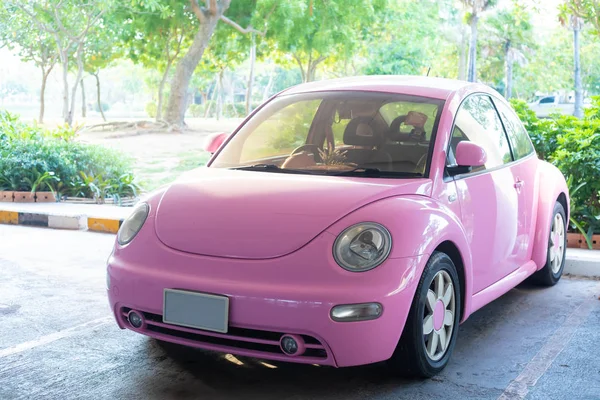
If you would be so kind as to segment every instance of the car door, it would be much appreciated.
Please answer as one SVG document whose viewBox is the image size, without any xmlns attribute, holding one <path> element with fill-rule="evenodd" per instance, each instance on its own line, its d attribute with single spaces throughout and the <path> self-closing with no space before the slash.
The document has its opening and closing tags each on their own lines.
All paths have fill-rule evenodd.
<svg viewBox="0 0 600 400">
<path fill-rule="evenodd" d="M 457 113 L 449 150 L 448 163 L 452 166 L 456 147 L 460 141 L 469 140 L 479 145 L 486 151 L 487 161 L 484 166 L 473 168 L 470 172 L 454 176 L 463 225 L 471 248 L 473 269 L 473 288 L 476 293 L 496 282 L 518 268 L 513 256 L 518 229 L 518 194 L 514 187 L 515 180 L 509 164 L 513 161 L 508 139 L 504 131 L 501 121 L 489 96 L 482 94 L 474 94 L 463 101 Z"/>
<path fill-rule="evenodd" d="M 514 253 L 515 261 L 521 265 L 531 259 L 536 222 L 538 189 L 537 174 L 537 159 L 533 145 L 525 128 L 513 110 L 504 101 L 493 99 L 499 113 L 509 140 L 515 162 L 510 165 L 515 179 L 515 189 L 518 195 L 518 229 Z"/>
</svg>

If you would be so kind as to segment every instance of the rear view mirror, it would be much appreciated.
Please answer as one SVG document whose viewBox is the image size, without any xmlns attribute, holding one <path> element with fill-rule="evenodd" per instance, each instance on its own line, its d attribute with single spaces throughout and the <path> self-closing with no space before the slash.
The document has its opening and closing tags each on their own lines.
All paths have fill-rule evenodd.
<svg viewBox="0 0 600 400">
<path fill-rule="evenodd" d="M 217 133 L 211 135 L 206 138 L 204 145 L 204 150 L 212 154 L 216 152 L 226 140 L 229 136 L 229 133 Z"/>
<path fill-rule="evenodd" d="M 458 166 L 469 167 L 477 167 L 485 165 L 487 161 L 487 155 L 484 149 L 480 146 L 472 142 L 468 141 L 462 141 L 458 143 L 456 148 L 455 155 L 456 162 Z"/>
</svg>

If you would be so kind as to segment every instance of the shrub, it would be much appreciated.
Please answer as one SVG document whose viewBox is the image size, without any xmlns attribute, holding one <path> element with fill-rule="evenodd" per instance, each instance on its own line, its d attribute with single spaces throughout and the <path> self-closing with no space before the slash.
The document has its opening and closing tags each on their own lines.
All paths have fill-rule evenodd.
<svg viewBox="0 0 600 400">
<path fill-rule="evenodd" d="M 46 131 L 39 127 L 26 125 L 12 115 L 0 111 L 0 190 L 32 191 L 51 190 L 63 195 L 90 197 L 103 199 L 107 196 L 136 196 L 140 189 L 131 173 L 132 160 L 117 151 L 100 146 L 75 142 L 76 130 L 64 125 L 50 131 Z"/>
<path fill-rule="evenodd" d="M 105 102 L 101 102 L 102 110 L 103 111 L 105 112 L 109 110 L 110 108 L 109 104 Z M 100 109 L 97 102 L 93 104 L 94 110 L 94 111 L 99 112 L 100 110 Z"/>
<path fill-rule="evenodd" d="M 555 165 L 567 178 L 571 192 L 571 223 L 589 238 L 600 226 L 600 97 L 595 97 L 592 106 L 586 109 L 585 116 L 582 120 L 572 116 L 562 115 L 554 115 L 549 119 L 539 120 L 523 101 L 511 100 L 512 104 L 528 131 L 539 157 Z"/>
<path fill-rule="evenodd" d="M 193 117 L 202 117 L 204 113 L 204 105 L 200 104 L 191 104 L 188 109 L 189 114 Z"/>
<path fill-rule="evenodd" d="M 150 118 L 156 118 L 157 112 L 157 104 L 154 102 L 148 102 L 147 104 L 146 102 L 145 110 L 147 114 Z"/>
</svg>

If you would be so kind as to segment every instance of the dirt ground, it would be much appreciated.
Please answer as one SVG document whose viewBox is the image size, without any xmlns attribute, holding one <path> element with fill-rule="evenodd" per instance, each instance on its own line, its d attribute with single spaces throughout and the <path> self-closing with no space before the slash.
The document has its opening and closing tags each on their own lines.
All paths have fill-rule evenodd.
<svg viewBox="0 0 600 400">
<path fill-rule="evenodd" d="M 185 120 L 189 127 L 183 132 L 154 132 L 148 133 L 143 130 L 138 131 L 131 129 L 120 131 L 95 129 L 90 131 L 85 130 L 80 133 L 79 140 L 116 149 L 133 158 L 134 162 L 134 170 L 145 190 L 151 190 L 172 181 L 183 172 L 204 164 L 208 160 L 209 154 L 202 150 L 206 136 L 212 133 L 223 132 L 232 132 L 240 123 L 242 119 L 220 119 L 222 120 L 194 118 Z M 87 125 L 101 122 L 99 121 L 86 121 Z"/>
</svg>

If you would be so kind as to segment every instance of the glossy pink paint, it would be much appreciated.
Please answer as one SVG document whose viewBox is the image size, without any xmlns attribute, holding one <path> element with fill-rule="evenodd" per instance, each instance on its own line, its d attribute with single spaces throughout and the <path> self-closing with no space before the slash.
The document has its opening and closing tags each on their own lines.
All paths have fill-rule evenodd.
<svg viewBox="0 0 600 400">
<path fill-rule="evenodd" d="M 402 332 L 420 278 L 428 258 L 441 245 L 455 247 L 460 257 L 463 304 L 461 322 L 476 310 L 505 293 L 545 264 L 552 211 L 557 199 L 564 198 L 568 215 L 569 194 L 560 171 L 532 156 L 499 169 L 460 179 L 446 179 L 444 173 L 446 154 L 454 118 L 464 97 L 474 93 L 486 93 L 498 101 L 503 101 L 496 92 L 482 85 L 424 77 L 362 77 L 300 85 L 283 93 L 356 90 L 413 94 L 446 100 L 439 124 L 428 178 L 404 180 L 282 174 L 202 168 L 186 174 L 175 184 L 149 196 L 150 214 L 134 241 L 125 246 L 116 245 L 108 262 L 109 300 L 119 326 L 165 340 L 212 350 L 276 360 L 342 366 L 360 365 L 385 360 L 392 355 Z M 276 347 L 279 340 L 254 338 L 203 331 L 208 340 L 193 340 L 186 336 L 198 330 L 172 326 L 182 335 L 170 336 L 158 330 L 169 326 L 159 321 L 146 320 L 144 326 L 136 331 L 128 324 L 123 310 L 131 309 L 162 315 L 164 288 L 173 288 L 224 295 L 230 298 L 229 327 L 311 336 L 321 344 L 306 344 L 306 351 L 323 348 L 326 357 L 290 356 L 215 342 L 224 338 Z M 348 272 L 337 265 L 331 251 L 336 237 L 349 226 L 366 221 L 380 223 L 392 233 L 392 249 L 386 262 L 364 273 Z M 383 306 L 382 316 L 374 320 L 342 323 L 331 320 L 330 311 L 335 305 L 377 302 Z M 311 206 L 318 197 L 319 207 Z"/>
<path fill-rule="evenodd" d="M 477 145 L 471 142 L 462 141 L 458 144 L 456 150 L 456 161 L 459 166 L 467 166 L 476 167 L 481 166 L 485 164 L 487 160 L 487 156 L 484 149 Z"/>
</svg>

